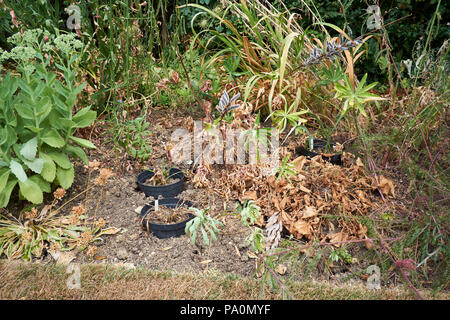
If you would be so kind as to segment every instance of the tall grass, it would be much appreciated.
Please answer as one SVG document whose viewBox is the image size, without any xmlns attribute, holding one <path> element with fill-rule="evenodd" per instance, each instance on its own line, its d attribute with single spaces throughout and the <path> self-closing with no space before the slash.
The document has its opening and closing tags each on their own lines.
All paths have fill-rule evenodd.
<svg viewBox="0 0 450 320">
<path fill-rule="evenodd" d="M 268 2 L 264 4 L 259 1 L 225 1 L 223 12 L 216 12 L 197 4 L 187 4 L 189 6 L 201 9 L 226 27 L 232 34 L 220 33 L 213 29 L 207 30 L 211 35 L 208 40 L 202 42 L 198 33 L 195 38 L 200 41 L 201 46 L 214 52 L 204 68 L 207 68 L 217 63 L 222 63 L 226 65 L 234 65 L 234 70 L 228 71 L 238 71 L 239 76 L 247 76 L 248 80 L 245 85 L 244 100 L 248 100 L 254 88 L 260 88 L 266 80 L 270 85 L 266 94 L 269 98 L 258 108 L 266 108 L 269 114 L 272 110 L 273 106 L 272 102 L 275 95 L 289 95 L 288 91 L 296 91 L 296 85 L 289 81 L 292 72 L 302 61 L 306 57 L 308 49 L 312 48 L 312 44 L 306 33 L 298 23 L 297 17 L 286 12 L 280 12 Z M 244 23 L 245 31 L 240 31 L 226 18 L 230 15 L 238 15 Z M 217 44 L 223 49 L 213 51 Z M 191 24 L 195 23 L 193 18 Z"/>
</svg>

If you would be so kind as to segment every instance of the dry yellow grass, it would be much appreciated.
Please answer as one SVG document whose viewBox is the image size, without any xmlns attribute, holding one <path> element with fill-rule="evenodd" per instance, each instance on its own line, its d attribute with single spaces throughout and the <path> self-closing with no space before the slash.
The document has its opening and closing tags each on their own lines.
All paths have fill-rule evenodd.
<svg viewBox="0 0 450 320">
<path fill-rule="evenodd" d="M 272 292 L 266 287 L 264 291 L 264 296 L 261 296 L 261 281 L 257 279 L 248 279 L 212 272 L 201 274 L 179 274 L 166 271 L 153 271 L 141 269 L 132 270 L 110 266 L 96 265 L 81 265 L 81 289 L 69 289 L 66 282 L 70 275 L 66 273 L 67 266 L 46 265 L 35 263 L 0 261 L 0 299 L 36 299 L 40 300 L 61 299 L 73 299 L 77 300 L 88 299 L 116 299 L 120 300 L 127 299 L 173 300 L 171 299 L 202 300 L 209 299 L 222 300 L 283 299 L 280 289 L 277 293 Z M 292 296 L 297 299 L 415 299 L 414 293 L 404 288 L 373 290 L 369 290 L 363 286 L 343 285 L 339 286 L 324 282 L 301 282 L 289 283 L 288 287 Z M 426 299 L 448 299 L 448 294 L 443 293 L 433 296 L 428 292 L 421 292 Z"/>
</svg>

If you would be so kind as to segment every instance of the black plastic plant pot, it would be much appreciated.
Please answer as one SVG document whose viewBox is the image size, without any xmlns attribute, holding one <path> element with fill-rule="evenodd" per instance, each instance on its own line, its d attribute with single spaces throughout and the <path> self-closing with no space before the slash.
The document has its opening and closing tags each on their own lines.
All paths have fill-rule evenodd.
<svg viewBox="0 0 450 320">
<path fill-rule="evenodd" d="M 152 196 L 157 199 L 160 195 L 165 198 L 173 197 L 177 195 L 183 191 L 184 177 L 184 173 L 180 170 L 175 168 L 171 168 L 169 172 L 169 177 L 180 180 L 172 184 L 157 186 L 152 186 L 144 183 L 146 180 L 151 178 L 155 175 L 153 170 L 147 170 L 141 173 L 137 177 L 137 183 L 140 190 L 143 191 L 146 196 Z"/>
<path fill-rule="evenodd" d="M 336 165 L 342 165 L 342 159 L 341 154 L 335 154 L 330 156 L 319 153 L 320 148 L 321 149 L 325 149 L 327 146 L 327 141 L 318 139 L 314 139 L 313 142 L 313 146 L 312 150 L 309 150 L 309 148 L 302 147 L 302 146 L 297 149 L 297 153 L 304 156 L 311 158 L 321 154 L 322 158 L 322 159 Z M 331 150 L 335 147 L 335 143 L 330 143 Z"/>
<path fill-rule="evenodd" d="M 177 223 L 171 224 L 159 224 L 150 222 L 145 218 L 154 209 L 155 205 L 155 201 L 152 202 L 144 206 L 141 211 L 140 217 L 140 221 L 144 229 L 153 234 L 158 238 L 163 239 L 173 237 L 177 237 L 185 234 L 185 227 L 188 222 L 195 217 L 193 214 L 189 213 L 189 218 L 183 221 Z M 188 201 L 183 201 L 177 198 L 165 198 L 157 200 L 159 205 L 174 209 L 183 206 L 192 207 L 192 203 Z"/>
</svg>

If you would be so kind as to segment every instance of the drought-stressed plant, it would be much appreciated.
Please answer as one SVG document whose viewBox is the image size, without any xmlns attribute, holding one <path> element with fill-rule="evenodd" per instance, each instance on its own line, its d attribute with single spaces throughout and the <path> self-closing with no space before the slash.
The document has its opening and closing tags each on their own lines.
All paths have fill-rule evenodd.
<svg viewBox="0 0 450 320">
<path fill-rule="evenodd" d="M 217 226 L 223 226 L 222 222 L 218 220 L 213 218 L 207 214 L 210 209 L 209 207 L 202 210 L 195 208 L 190 208 L 195 214 L 197 216 L 186 224 L 185 231 L 190 237 L 192 244 L 196 244 L 195 243 L 199 229 L 202 234 L 203 240 L 204 245 L 210 245 L 210 241 L 208 236 L 208 232 L 214 242 L 217 240 L 216 234 L 221 233 Z"/>
<path fill-rule="evenodd" d="M 106 222 L 103 218 L 95 219 L 96 213 L 103 194 L 104 185 L 112 174 L 108 168 L 100 169 L 100 173 L 93 185 L 89 186 L 81 193 L 55 208 L 66 194 L 65 189 L 59 188 L 53 193 L 53 201 L 39 210 L 35 207 L 22 211 L 18 217 L 8 214 L 0 214 L 0 257 L 4 253 L 8 259 L 15 259 L 30 260 L 34 257 L 39 258 L 46 248 L 55 258 L 66 252 L 75 249 L 82 251 L 86 249 L 86 253 L 91 256 L 96 253 L 97 247 L 91 244 L 101 239 L 102 235 L 115 234 L 120 230 L 114 227 L 104 228 Z M 87 206 L 82 204 L 73 207 L 69 214 L 61 215 L 60 210 L 80 195 L 96 186 L 100 186 L 101 191 L 93 217 L 88 217 Z M 95 166 L 97 162 L 90 163 L 90 167 Z"/>
<path fill-rule="evenodd" d="M 55 182 L 66 190 L 72 185 L 74 178 L 74 168 L 68 156 L 72 155 L 88 163 L 87 156 L 81 147 L 90 148 L 95 148 L 94 144 L 88 140 L 73 136 L 76 130 L 91 125 L 96 118 L 96 113 L 88 107 L 83 108 L 73 115 L 73 110 L 78 94 L 84 89 L 84 84 L 76 86 L 75 81 L 76 72 L 70 68 L 70 63 L 66 66 L 58 65 L 59 70 L 64 74 L 64 82 L 57 79 L 55 74 L 46 70 L 47 63 L 30 63 L 27 68 L 21 70 L 21 77 L 15 77 L 9 73 L 4 77 L 0 78 L 0 207 L 6 207 L 9 202 L 11 194 L 15 186 L 19 184 L 19 196 L 33 203 L 37 204 L 43 202 L 43 192 L 51 193 L 51 184 Z"/>
</svg>

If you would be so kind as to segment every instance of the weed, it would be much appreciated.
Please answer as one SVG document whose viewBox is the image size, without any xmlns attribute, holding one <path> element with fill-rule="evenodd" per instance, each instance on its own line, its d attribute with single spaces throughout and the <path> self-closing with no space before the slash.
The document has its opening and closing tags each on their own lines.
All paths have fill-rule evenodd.
<svg viewBox="0 0 450 320">
<path fill-rule="evenodd" d="M 199 230 L 202 234 L 203 239 L 203 243 L 208 246 L 210 245 L 209 235 L 213 241 L 217 240 L 216 234 L 217 234 L 221 231 L 216 227 L 223 226 L 222 222 L 209 216 L 207 213 L 211 208 L 207 208 L 202 210 L 195 208 L 189 208 L 194 212 L 196 217 L 187 223 L 185 229 L 186 234 L 190 235 L 191 243 L 194 245 L 196 241 Z"/>
</svg>

